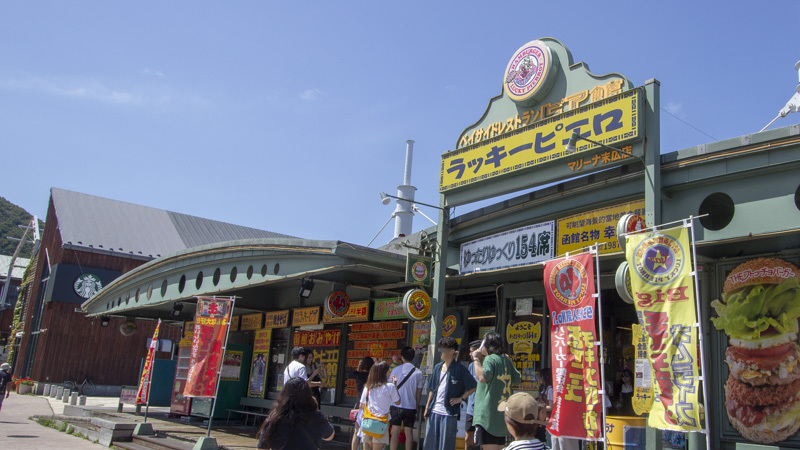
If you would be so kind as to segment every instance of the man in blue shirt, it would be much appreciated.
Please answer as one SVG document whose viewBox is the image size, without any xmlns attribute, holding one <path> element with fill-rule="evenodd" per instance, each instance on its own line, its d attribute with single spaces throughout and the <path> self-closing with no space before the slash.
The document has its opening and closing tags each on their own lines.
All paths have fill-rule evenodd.
<svg viewBox="0 0 800 450">
<path fill-rule="evenodd" d="M 442 361 L 435 366 L 428 380 L 427 388 L 429 393 L 425 409 L 424 417 L 428 419 L 427 423 L 423 450 L 454 450 L 458 421 L 462 404 L 475 389 L 477 384 L 474 378 L 464 366 L 455 361 L 459 344 L 452 337 L 446 337 L 439 340 L 438 347 Z"/>
</svg>

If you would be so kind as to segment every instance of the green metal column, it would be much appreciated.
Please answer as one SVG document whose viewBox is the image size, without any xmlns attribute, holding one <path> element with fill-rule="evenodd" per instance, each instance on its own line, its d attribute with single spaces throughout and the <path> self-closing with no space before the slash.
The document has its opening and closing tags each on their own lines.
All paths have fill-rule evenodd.
<svg viewBox="0 0 800 450">
<path fill-rule="evenodd" d="M 660 168 L 660 82 L 655 79 L 650 79 L 645 84 L 645 139 L 644 143 L 645 175 L 645 220 L 648 226 L 653 226 L 661 223 L 661 191 Z"/>
<path fill-rule="evenodd" d="M 447 249 L 449 238 L 449 211 L 445 206 L 446 202 L 445 195 L 441 193 L 440 198 L 440 207 L 437 228 L 437 238 L 436 250 L 438 258 L 435 259 L 434 264 L 433 294 L 432 297 L 435 301 L 431 318 L 430 341 L 429 350 L 432 356 L 434 364 L 439 360 L 438 354 L 436 351 L 436 346 L 441 336 L 441 326 L 443 319 L 443 315 L 446 304 L 446 296 L 445 291 L 447 263 Z"/>
</svg>

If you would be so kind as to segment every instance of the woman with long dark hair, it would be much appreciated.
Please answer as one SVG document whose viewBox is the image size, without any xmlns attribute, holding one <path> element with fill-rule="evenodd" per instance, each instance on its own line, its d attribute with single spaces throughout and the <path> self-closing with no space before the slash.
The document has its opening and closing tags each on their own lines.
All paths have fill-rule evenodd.
<svg viewBox="0 0 800 450">
<path fill-rule="evenodd" d="M 360 402 L 368 410 L 371 415 L 376 417 L 385 418 L 385 421 L 388 425 L 388 415 L 392 404 L 397 405 L 401 404 L 400 397 L 396 386 L 388 381 L 390 364 L 382 360 L 381 362 L 374 364 L 370 370 L 369 375 L 364 387 Z M 380 450 L 385 445 L 389 444 L 389 435 L 388 431 L 380 437 L 376 437 L 365 434 L 362 429 L 362 442 L 365 449 Z"/>
<path fill-rule="evenodd" d="M 274 407 L 258 431 L 258 449 L 282 449 L 291 450 L 320 449 L 322 440 L 329 441 L 334 437 L 335 431 L 326 418 L 318 409 L 318 405 L 307 382 L 301 378 L 293 378 L 286 382 L 275 402 Z"/>
<path fill-rule="evenodd" d="M 365 356 L 360 360 L 353 377 L 355 380 L 357 388 L 357 397 L 360 399 L 370 371 L 375 362 L 373 358 L 369 356 Z M 359 445 L 359 434 L 361 417 L 360 417 L 355 420 L 353 435 L 351 439 L 351 450 L 357 450 Z M 360 407 L 360 401 L 357 401 L 355 405 L 356 410 Z"/>
</svg>

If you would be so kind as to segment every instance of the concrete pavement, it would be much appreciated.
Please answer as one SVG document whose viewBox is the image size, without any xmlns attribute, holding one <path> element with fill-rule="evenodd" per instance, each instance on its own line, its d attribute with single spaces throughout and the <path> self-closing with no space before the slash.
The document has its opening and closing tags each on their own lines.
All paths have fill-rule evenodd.
<svg viewBox="0 0 800 450">
<path fill-rule="evenodd" d="M 7 449 L 89 449 L 94 448 L 99 449 L 104 448 L 81 438 L 66 434 L 55 429 L 43 426 L 28 418 L 36 415 L 43 416 L 53 415 L 53 411 L 48 400 L 43 397 L 28 395 L 18 395 L 12 392 L 9 398 L 5 399 L 0 410 L 0 448 Z"/>
</svg>

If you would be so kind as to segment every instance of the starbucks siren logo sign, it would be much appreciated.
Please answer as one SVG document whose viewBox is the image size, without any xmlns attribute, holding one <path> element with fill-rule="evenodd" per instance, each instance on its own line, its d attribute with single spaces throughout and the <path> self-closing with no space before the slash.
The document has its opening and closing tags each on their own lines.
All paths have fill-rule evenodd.
<svg viewBox="0 0 800 450">
<path fill-rule="evenodd" d="M 76 280 L 73 286 L 75 293 L 82 298 L 88 299 L 98 292 L 103 287 L 102 282 L 99 277 L 93 274 L 81 274 Z"/>
</svg>

